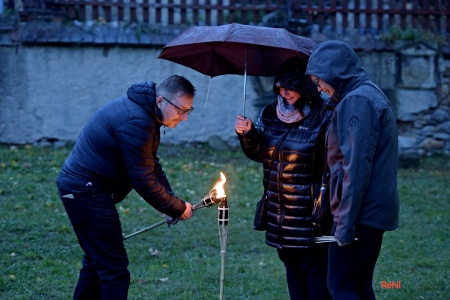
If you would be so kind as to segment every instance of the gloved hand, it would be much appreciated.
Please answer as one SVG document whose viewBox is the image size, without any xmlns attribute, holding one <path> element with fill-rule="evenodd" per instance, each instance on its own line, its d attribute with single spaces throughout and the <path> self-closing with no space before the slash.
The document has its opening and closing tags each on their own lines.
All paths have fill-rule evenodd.
<svg viewBox="0 0 450 300">
<path fill-rule="evenodd" d="M 169 216 L 167 216 L 167 223 L 169 228 L 172 226 L 170 225 L 174 225 L 178 223 L 179 219 L 180 218 L 173 218 Z"/>
</svg>

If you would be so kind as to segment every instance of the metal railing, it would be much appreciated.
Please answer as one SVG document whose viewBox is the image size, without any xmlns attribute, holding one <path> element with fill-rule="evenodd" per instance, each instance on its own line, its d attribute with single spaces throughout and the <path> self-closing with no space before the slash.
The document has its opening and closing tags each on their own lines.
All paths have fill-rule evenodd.
<svg viewBox="0 0 450 300">
<path fill-rule="evenodd" d="M 425 0 L 282 0 L 131 0 L 23 0 L 24 5 L 21 14 L 21 20 L 26 21 L 40 14 L 58 16 L 67 20 L 139 23 L 151 25 L 220 25 L 234 22 L 244 24 L 262 24 L 264 16 L 275 11 L 282 11 L 289 20 L 297 21 L 301 20 L 311 26 L 315 26 L 321 31 L 330 28 L 335 30 L 360 29 L 382 32 L 395 25 L 402 29 L 410 27 L 426 30 L 438 33 L 450 33 L 450 1 Z"/>
</svg>

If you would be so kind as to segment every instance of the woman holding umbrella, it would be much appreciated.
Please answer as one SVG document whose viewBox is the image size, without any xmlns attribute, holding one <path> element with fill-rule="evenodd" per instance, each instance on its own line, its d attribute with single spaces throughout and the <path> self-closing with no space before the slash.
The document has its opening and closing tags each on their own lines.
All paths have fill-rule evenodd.
<svg viewBox="0 0 450 300">
<path fill-rule="evenodd" d="M 314 244 L 313 237 L 321 235 L 319 231 L 311 222 L 311 215 L 313 207 L 313 190 L 319 186 L 324 164 L 324 134 L 329 118 L 329 113 L 315 85 L 305 73 L 305 64 L 296 57 L 285 61 L 280 67 L 275 77 L 273 89 L 277 100 L 263 108 L 255 125 L 249 118 L 237 116 L 235 127 L 243 151 L 248 158 L 263 164 L 263 174 L 264 196 L 267 200 L 267 225 L 265 243 L 276 248 L 280 259 L 285 264 L 287 283 L 291 300 L 298 299 L 331 299 L 327 289 L 327 244 Z"/>
</svg>

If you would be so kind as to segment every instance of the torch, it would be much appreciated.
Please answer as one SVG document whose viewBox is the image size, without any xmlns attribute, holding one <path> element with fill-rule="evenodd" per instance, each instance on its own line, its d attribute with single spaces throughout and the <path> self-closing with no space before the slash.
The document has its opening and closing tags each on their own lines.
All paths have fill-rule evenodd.
<svg viewBox="0 0 450 300">
<path fill-rule="evenodd" d="M 224 188 L 223 187 L 227 179 L 221 171 L 221 181 L 217 183 L 215 187 L 216 193 L 216 197 L 220 200 L 220 204 L 218 208 L 218 226 L 220 242 L 221 250 L 221 262 L 220 285 L 220 294 L 219 299 L 222 300 L 223 298 L 224 277 L 225 271 L 225 261 L 226 249 L 228 234 L 229 212 L 229 207 L 227 204 L 227 200 Z"/>
<path fill-rule="evenodd" d="M 222 196 L 222 192 L 224 195 L 223 186 L 223 182 L 222 185 L 220 180 L 209 193 L 200 201 L 192 206 L 192 211 L 205 207 L 209 207 L 218 203 L 221 202 Z M 125 240 L 137 235 L 155 228 L 170 221 L 166 218 L 156 223 L 128 235 L 123 238 Z M 225 177 L 221 172 L 221 176 Z"/>
<path fill-rule="evenodd" d="M 204 198 L 199 202 L 192 206 L 192 210 L 196 210 L 200 208 L 207 207 L 220 203 L 218 207 L 218 225 L 220 242 L 221 250 L 221 262 L 220 285 L 220 300 L 223 300 L 224 275 L 225 273 L 225 258 L 228 234 L 229 212 L 229 208 L 224 188 L 224 185 L 226 181 L 225 175 L 221 172 L 220 174 L 221 178 Z M 169 221 L 165 219 L 150 226 L 138 231 L 124 237 L 124 240 L 141 233 L 145 232 L 161 225 Z"/>
</svg>

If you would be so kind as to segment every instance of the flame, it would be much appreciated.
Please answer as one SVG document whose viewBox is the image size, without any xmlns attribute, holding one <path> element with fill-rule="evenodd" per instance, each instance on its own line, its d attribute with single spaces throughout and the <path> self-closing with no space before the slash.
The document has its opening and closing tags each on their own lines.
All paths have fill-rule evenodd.
<svg viewBox="0 0 450 300">
<path fill-rule="evenodd" d="M 213 189 L 214 190 L 216 191 L 216 195 L 214 195 L 218 198 L 225 198 L 226 196 L 224 188 L 224 185 L 226 181 L 226 179 L 225 175 L 221 172 L 220 173 L 221 180 L 216 183 Z"/>
</svg>

